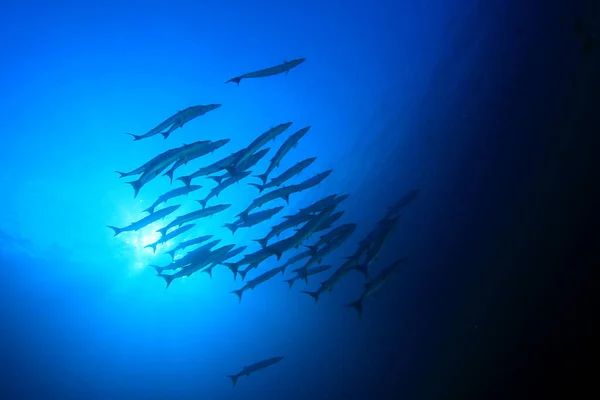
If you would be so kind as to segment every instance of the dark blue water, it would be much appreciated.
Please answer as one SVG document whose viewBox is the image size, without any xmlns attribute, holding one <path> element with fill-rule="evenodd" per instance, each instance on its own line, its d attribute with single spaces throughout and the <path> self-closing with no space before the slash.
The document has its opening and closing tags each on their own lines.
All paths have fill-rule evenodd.
<svg viewBox="0 0 600 400">
<path fill-rule="evenodd" d="M 4 370 L 0 395 L 8 399 L 359 399 L 476 397 L 493 391 L 485 386 L 510 369 L 524 376 L 526 367 L 508 355 L 528 346 L 518 336 L 526 329 L 552 330 L 532 317 L 544 315 L 536 307 L 563 277 L 549 265 L 567 258 L 565 232 L 585 218 L 582 203 L 591 172 L 588 121 L 597 121 L 590 101 L 599 85 L 593 73 L 598 64 L 597 50 L 583 50 L 584 37 L 572 28 L 577 15 L 593 15 L 594 6 L 526 5 L 519 2 L 354 0 L 292 3 L 270 1 L 53 3 L 25 2 L 5 5 L 0 17 L 2 138 L 0 186 L 1 352 Z M 329 194 L 348 194 L 339 222 L 359 225 L 348 241 L 322 262 L 338 267 L 385 214 L 389 206 L 414 187 L 420 189 L 419 197 L 402 211 L 398 228 L 372 267 L 373 275 L 401 256 L 410 260 L 376 296 L 365 300 L 363 318 L 345 305 L 358 298 L 366 280 L 354 271 L 316 303 L 300 290 L 316 290 L 329 273 L 296 282 L 291 290 L 280 275 L 244 295 L 241 302 L 230 292 L 243 286 L 225 267 L 216 266 L 212 278 L 201 272 L 173 282 L 169 289 L 148 265 L 169 263 L 165 253 L 178 239 L 154 252 L 144 246 L 158 239 L 162 220 L 141 231 L 114 236 L 105 225 L 124 226 L 139 219 L 159 195 L 178 185 L 161 176 L 142 188 L 138 197 L 113 171 L 134 169 L 160 152 L 199 140 L 232 139 L 226 146 L 179 169 L 174 176 L 189 174 L 249 144 L 259 133 L 288 120 L 294 123 L 288 132 L 267 145 L 272 150 L 252 171 L 261 174 L 286 135 L 310 124 L 311 129 L 271 176 L 310 156 L 318 159 L 292 181 L 296 183 L 329 169 L 335 170 L 321 185 L 291 196 L 285 210 L 268 222 L 233 234 L 224 227 L 258 195 L 249 180 L 233 185 L 209 204 L 233 204 L 228 210 L 198 223 L 183 239 L 211 233 L 223 243 L 260 248 L 251 240 L 262 237 L 283 218 Z M 125 132 L 143 133 L 180 109 L 210 102 L 224 105 L 174 131 L 168 139 L 158 136 L 135 142 Z M 224 85 L 231 77 L 300 57 L 308 60 L 287 74 Z M 239 380 L 234 389 L 227 377 L 255 361 L 284 355 L 282 362 Z M 182 209 L 192 211 L 215 183 L 198 177 L 204 188 L 181 200 Z M 260 265 L 260 272 L 277 267 L 294 254 L 293 250 L 278 261 L 273 257 Z M 598 19 L 586 18 L 586 36 L 596 35 Z"/>
</svg>

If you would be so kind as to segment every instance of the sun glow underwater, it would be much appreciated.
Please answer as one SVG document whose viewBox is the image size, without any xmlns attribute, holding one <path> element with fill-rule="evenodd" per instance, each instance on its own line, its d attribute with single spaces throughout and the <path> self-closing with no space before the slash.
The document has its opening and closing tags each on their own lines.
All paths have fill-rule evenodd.
<svg viewBox="0 0 600 400">
<path fill-rule="evenodd" d="M 190 175 L 174 176 L 176 170 L 192 161 L 217 152 L 231 140 L 227 138 L 215 141 L 200 141 L 170 148 L 131 172 L 118 172 L 121 178 L 139 176 L 136 180 L 126 181 L 133 188 L 135 199 L 145 185 L 161 175 L 169 176 L 172 189 L 158 197 L 154 203 L 144 210 L 142 218 L 138 218 L 130 211 L 124 213 L 127 219 L 136 221 L 122 228 L 109 226 L 123 243 L 134 250 L 136 269 L 153 268 L 168 288 L 177 280 L 199 272 L 207 272 L 212 278 L 212 269 L 217 266 L 225 266 L 243 286 L 233 292 L 241 303 L 244 291 L 253 289 L 268 280 L 286 275 L 288 266 L 303 260 L 304 265 L 292 270 L 285 280 L 291 288 L 296 280 L 308 281 L 308 276 L 325 275 L 317 289 L 300 291 L 318 302 L 320 296 L 329 292 L 352 270 L 365 277 L 364 291 L 359 298 L 347 305 L 362 317 L 364 300 L 373 295 L 390 280 L 407 259 L 403 257 L 383 267 L 374 264 L 396 230 L 400 211 L 419 195 L 420 189 L 411 189 L 387 209 L 385 214 L 359 242 L 354 252 L 337 257 L 342 262 L 340 266 L 325 265 L 322 260 L 334 253 L 354 234 L 357 223 L 337 223 L 343 214 L 343 202 L 352 193 L 332 193 L 297 209 L 290 206 L 290 198 L 317 186 L 328 178 L 332 170 L 319 171 L 302 180 L 296 177 L 313 164 L 315 157 L 299 160 L 287 169 L 280 168 L 280 161 L 289 159 L 298 142 L 310 132 L 311 126 L 299 127 L 276 149 L 264 147 L 289 131 L 293 122 L 284 122 L 272 127 L 253 139 L 248 145 L 208 165 L 204 165 Z M 189 122 L 199 117 L 216 118 L 221 104 L 193 105 L 174 114 L 146 133 L 141 135 L 128 133 L 136 142 L 159 135 L 166 139 Z M 224 82 L 239 85 L 241 81 L 284 74 L 304 63 L 304 57 L 281 64 L 238 76 Z M 244 210 L 236 209 L 237 203 L 246 200 L 246 196 L 229 197 L 227 203 L 219 194 L 247 179 L 255 179 L 247 185 L 258 189 Z M 235 387 L 238 378 L 279 363 L 285 357 L 277 356 L 247 365 L 237 374 L 228 376 Z M 284 253 L 295 253 L 284 264 L 266 271 L 259 271 L 260 264 L 272 257 L 280 260 Z M 267 154 L 273 154 L 262 174 L 251 171 Z M 270 228 L 262 238 L 246 236 L 248 231 L 255 232 L 258 225 Z M 201 188 L 210 191 L 203 200 L 193 199 L 189 194 Z M 163 254 L 169 254 L 172 262 L 164 264 Z M 230 230 L 230 237 L 215 232 Z M 202 179 L 202 185 L 192 183 Z M 211 218 L 207 225 L 201 222 Z"/>
</svg>

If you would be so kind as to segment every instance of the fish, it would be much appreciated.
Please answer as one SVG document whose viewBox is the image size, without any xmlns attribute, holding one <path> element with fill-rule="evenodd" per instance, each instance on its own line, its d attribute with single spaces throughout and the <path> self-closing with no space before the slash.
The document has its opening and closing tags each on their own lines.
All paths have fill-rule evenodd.
<svg viewBox="0 0 600 400">
<path fill-rule="evenodd" d="M 341 195 L 341 196 L 334 194 L 335 195 L 330 195 L 323 198 L 306 207 L 302 208 L 298 211 L 297 215 L 307 215 L 315 213 L 320 211 L 326 208 L 331 205 L 338 205 L 350 196 L 346 195 Z"/>
<path fill-rule="evenodd" d="M 251 171 L 247 171 L 240 174 L 238 174 L 220 183 L 210 191 L 208 195 L 204 199 L 196 200 L 201 206 L 203 209 L 206 207 L 207 203 L 211 198 L 216 197 L 223 191 L 230 186 L 242 180 L 248 176 L 253 172 Z"/>
<path fill-rule="evenodd" d="M 114 226 L 107 226 L 114 231 L 114 236 L 116 236 L 123 232 L 132 231 L 137 231 L 147 226 L 152 223 L 164 218 L 172 213 L 180 207 L 180 205 L 174 205 L 162 209 L 139 220 L 123 228 L 119 228 Z"/>
<path fill-rule="evenodd" d="M 213 262 L 208 268 L 203 271 L 203 272 L 207 272 L 212 279 L 212 270 L 215 266 L 220 265 L 224 265 L 224 262 L 238 255 L 244 251 L 247 247 L 248 246 L 241 246 L 239 247 L 231 250 L 221 257 Z"/>
<path fill-rule="evenodd" d="M 302 291 L 300 292 L 311 296 L 317 303 L 321 295 L 326 292 L 331 292 L 336 285 L 340 282 L 343 277 L 347 275 L 351 271 L 357 269 L 358 264 L 358 260 L 354 257 L 350 256 L 351 257 L 346 257 L 346 261 L 337 269 L 334 272 L 330 277 L 321 283 L 319 288 L 315 291 Z"/>
<path fill-rule="evenodd" d="M 307 269 L 304 275 L 302 276 L 298 274 L 289 279 L 285 280 L 286 283 L 288 283 L 290 289 L 291 289 L 296 280 L 303 279 L 304 279 L 307 284 L 308 284 L 308 276 L 309 276 L 321 273 L 326 271 L 332 267 L 332 265 L 320 265 L 318 266 L 312 267 Z"/>
<path fill-rule="evenodd" d="M 168 288 L 175 278 L 188 277 L 197 272 L 221 257 L 229 251 L 235 245 L 230 245 L 228 246 L 224 246 L 213 251 L 209 250 L 208 251 L 198 255 L 187 265 L 180 270 L 172 274 L 165 275 L 159 272 L 158 276 L 164 280 L 166 284 L 166 288 Z"/>
<path fill-rule="evenodd" d="M 312 255 L 305 265 L 293 271 L 299 275 L 304 277 L 308 268 L 315 262 L 320 263 L 324 257 L 330 254 L 337 249 L 351 236 L 354 231 L 354 229 L 350 230 L 346 230 L 341 234 L 336 237 L 332 240 L 328 242 L 320 249 L 314 245 L 312 246 L 306 246 L 311 251 Z"/>
<path fill-rule="evenodd" d="M 292 124 L 292 122 L 286 122 L 271 128 L 265 132 L 260 135 L 249 144 L 239 158 L 235 160 L 235 162 L 226 167 L 227 171 L 231 174 L 234 175 L 236 171 L 241 170 L 241 166 L 244 161 L 250 157 L 270 141 L 275 140 L 277 136 L 278 136 L 287 130 Z"/>
<path fill-rule="evenodd" d="M 300 58 L 289 61 L 285 61 L 284 63 L 263 69 L 247 73 L 230 79 L 225 82 L 226 84 L 232 82 L 236 83 L 238 86 L 242 79 L 258 78 L 267 77 L 280 74 L 285 73 L 305 62 L 306 58 Z"/>
<path fill-rule="evenodd" d="M 269 174 L 277 167 L 279 167 L 281 161 L 286 154 L 292 149 L 296 147 L 298 142 L 309 130 L 311 126 L 307 126 L 299 130 L 287 138 L 270 161 L 270 163 L 266 171 L 262 174 L 255 176 L 263 181 L 263 184 L 266 184 Z"/>
<path fill-rule="evenodd" d="M 229 208 L 232 204 L 221 204 L 194 211 L 180 216 L 176 218 L 168 225 L 156 231 L 164 235 L 165 235 L 169 229 L 176 226 L 180 226 L 187 222 L 206 217 L 210 216 L 223 211 Z"/>
<path fill-rule="evenodd" d="M 400 198 L 395 204 L 389 207 L 388 216 L 393 216 L 399 213 L 401 209 L 409 204 L 417 198 L 420 192 L 420 189 L 413 189 L 405 195 Z"/>
<path fill-rule="evenodd" d="M 220 107 L 220 104 L 210 104 L 208 105 L 204 105 L 192 106 L 178 112 L 165 120 L 145 134 L 141 135 L 137 135 L 130 133 L 126 134 L 133 137 L 135 141 L 151 137 L 160 133 L 166 140 L 175 129 L 183 127 L 184 124 L 195 118 L 205 114 L 208 112 Z"/>
<path fill-rule="evenodd" d="M 188 187 L 180 187 L 169 191 L 158 197 L 158 198 L 151 206 L 143 211 L 152 214 L 155 208 L 159 205 L 166 202 L 171 199 L 177 197 L 185 195 L 200 189 L 203 187 L 200 185 L 192 185 Z"/>
<path fill-rule="evenodd" d="M 188 224 L 190 225 L 185 225 L 163 236 L 155 242 L 151 244 L 146 245 L 145 248 L 152 248 L 154 253 L 156 252 L 156 247 L 160 244 L 166 243 L 167 241 L 171 240 L 193 228 L 196 224 Z"/>
<path fill-rule="evenodd" d="M 136 181 L 126 182 L 127 184 L 131 185 L 134 190 L 134 198 L 136 198 L 141 188 L 147 183 L 154 179 L 170 165 L 181 157 L 185 157 L 189 153 L 195 151 L 196 149 L 205 145 L 205 142 L 196 142 L 191 144 L 182 146 L 163 153 L 157 158 L 155 157 L 154 161 L 142 174 Z"/>
<path fill-rule="evenodd" d="M 285 267 L 278 267 L 270 270 L 262 274 L 251 280 L 247 281 L 245 285 L 241 288 L 237 290 L 232 291 L 231 293 L 236 294 L 241 302 L 242 298 L 242 294 L 247 290 L 256 288 L 260 284 L 265 282 L 269 280 L 275 276 L 279 273 L 283 275 L 285 271 Z"/>
<path fill-rule="evenodd" d="M 198 177 L 203 176 L 211 175 L 225 169 L 230 165 L 235 162 L 235 160 L 241 156 L 245 149 L 242 149 L 224 158 L 219 160 L 212 164 L 205 167 L 199 169 L 195 172 L 189 175 L 185 176 L 178 177 L 177 179 L 183 182 L 186 186 L 190 186 L 192 180 Z"/>
<path fill-rule="evenodd" d="M 253 373 L 261 370 L 278 363 L 285 357 L 279 356 L 260 361 L 249 365 L 244 367 L 240 372 L 234 375 L 228 375 L 227 377 L 231 379 L 234 388 L 238 379 L 242 376 L 249 376 Z"/>
<path fill-rule="evenodd" d="M 283 206 L 279 206 L 268 209 L 250 214 L 244 219 L 239 219 L 231 223 L 227 223 L 222 226 L 228 228 L 234 235 L 237 229 L 248 227 L 252 227 L 270 219 L 284 208 Z"/>
<path fill-rule="evenodd" d="M 175 170 L 193 160 L 201 157 L 208 154 L 212 153 L 222 147 L 230 141 L 230 139 L 223 139 L 213 142 L 209 142 L 206 146 L 197 149 L 184 156 L 179 158 L 168 171 L 163 174 L 164 176 L 168 176 L 170 180 L 170 183 L 172 183 Z"/>
<path fill-rule="evenodd" d="M 263 261 L 268 258 L 271 254 L 267 249 L 261 249 L 253 253 L 247 254 L 239 261 L 232 263 L 222 263 L 231 270 L 234 275 L 234 280 L 235 280 L 239 270 L 239 267 L 243 265 L 249 265 L 252 267 L 249 269 L 255 268 Z M 245 274 L 248 270 L 243 274 L 241 274 L 242 280 L 245 279 Z"/>
<path fill-rule="evenodd" d="M 236 175 L 239 175 L 240 171 L 245 171 L 252 167 L 262 159 L 268 152 L 271 148 L 266 148 L 258 151 L 252 155 L 239 165 L 239 167 L 236 171 Z M 229 171 L 224 174 L 219 176 L 209 176 L 208 178 L 213 180 L 220 184 L 224 179 L 231 178 L 233 175 Z"/>
<path fill-rule="evenodd" d="M 221 242 L 221 239 L 216 239 L 201 246 L 189 252 L 179 259 L 174 261 L 169 264 L 165 266 L 161 266 L 151 265 L 151 267 L 155 269 L 158 274 L 165 270 L 173 270 L 185 267 L 202 258 L 207 256 L 212 248 Z"/>
<path fill-rule="evenodd" d="M 334 171 L 330 169 L 320 173 L 310 178 L 309 178 L 302 182 L 294 186 L 301 188 L 301 190 L 306 190 L 313 187 L 318 185 L 319 184 L 331 174 Z"/>
<path fill-rule="evenodd" d="M 244 219 L 248 217 L 250 211 L 263 205 L 271 201 L 275 200 L 279 198 L 285 200 L 288 205 L 289 203 L 289 198 L 291 194 L 298 192 L 298 187 L 292 186 L 284 186 L 264 194 L 261 196 L 253 200 L 251 204 L 243 211 L 235 216 Z"/>
<path fill-rule="evenodd" d="M 312 214 L 307 214 L 295 218 L 291 218 L 294 216 L 284 216 L 284 221 L 272 227 L 269 233 L 264 237 L 260 239 L 253 239 L 253 241 L 258 242 L 263 248 L 267 246 L 270 239 L 274 237 L 278 237 L 281 233 L 289 229 L 293 228 L 306 222 L 312 218 Z"/>
<path fill-rule="evenodd" d="M 186 240 L 178 244 L 177 246 L 170 250 L 166 252 L 166 253 L 170 255 L 172 260 L 174 260 L 175 255 L 177 251 L 182 250 L 186 248 L 194 245 L 199 244 L 211 239 L 214 235 L 202 235 L 204 236 L 197 237 L 192 239 Z"/>
<path fill-rule="evenodd" d="M 385 246 L 396 229 L 397 227 L 399 218 L 395 216 L 390 222 L 385 229 L 378 231 L 380 233 L 374 237 L 371 242 L 369 247 L 366 251 L 367 256 L 363 264 L 365 267 L 369 267 L 371 264 L 377 260 L 382 250 Z"/>
<path fill-rule="evenodd" d="M 316 157 L 312 157 L 299 162 L 289 168 L 278 176 L 271 179 L 268 183 L 264 184 L 249 183 L 249 185 L 256 187 L 260 193 L 266 189 L 274 187 L 278 187 L 293 177 L 299 174 L 316 160 Z"/>
<path fill-rule="evenodd" d="M 355 309 L 361 319 L 363 310 L 363 303 L 365 299 L 372 296 L 380 290 L 385 284 L 389 282 L 397 270 L 399 266 L 407 262 L 408 258 L 400 258 L 385 268 L 370 281 L 365 283 L 363 292 L 357 300 L 350 303 L 347 306 Z"/>
<path fill-rule="evenodd" d="M 336 206 L 330 206 L 315 216 L 299 229 L 295 234 L 288 238 L 281 240 L 266 247 L 264 249 L 273 254 L 277 257 L 278 261 L 284 252 L 290 249 L 299 247 L 302 243 L 305 240 L 325 221 L 330 217 Z"/>
<path fill-rule="evenodd" d="M 320 237 L 318 242 L 309 248 L 317 248 L 335 239 L 339 236 L 343 236 L 350 232 L 350 233 L 354 232 L 358 225 L 354 223 L 347 223 L 349 224 L 344 224 L 337 227 L 333 229 L 326 234 L 321 236 Z"/>
</svg>

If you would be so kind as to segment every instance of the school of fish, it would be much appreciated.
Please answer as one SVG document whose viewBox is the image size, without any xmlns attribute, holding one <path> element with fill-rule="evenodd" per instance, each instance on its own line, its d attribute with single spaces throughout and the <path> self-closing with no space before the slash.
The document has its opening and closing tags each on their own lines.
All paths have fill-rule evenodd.
<svg viewBox="0 0 600 400">
<path fill-rule="evenodd" d="M 358 225 L 354 223 L 337 224 L 344 212 L 340 207 L 348 194 L 333 194 L 326 196 L 290 215 L 284 215 L 281 222 L 272 226 L 266 237 L 254 239 L 258 247 L 253 251 L 248 250 L 249 246 L 223 245 L 211 235 L 204 235 L 181 241 L 165 253 L 169 255 L 171 261 L 162 265 L 150 265 L 169 288 L 178 278 L 187 277 L 197 272 L 205 272 L 211 276 L 213 268 L 220 265 L 227 267 L 233 274 L 234 280 L 239 275 L 244 284 L 233 292 L 241 303 L 244 293 L 280 275 L 284 275 L 288 267 L 301 261 L 305 263 L 291 271 L 292 275 L 285 281 L 291 289 L 296 281 L 303 281 L 307 284 L 317 276 L 331 272 L 315 289 L 300 291 L 318 302 L 321 295 L 331 292 L 349 272 L 358 270 L 366 280 L 362 294 L 348 305 L 362 318 L 364 302 L 382 288 L 408 260 L 402 257 L 375 272 L 374 265 L 398 226 L 400 212 L 418 196 L 420 189 L 412 189 L 390 206 L 383 217 L 358 244 L 354 252 L 343 257 L 341 265 L 322 264 L 323 259 L 336 251 L 352 236 Z M 228 144 L 231 140 L 200 141 L 169 149 L 130 172 L 117 172 L 121 178 L 139 176 L 128 183 L 134 189 L 134 199 L 144 186 L 162 174 L 181 185 L 158 197 L 145 211 L 148 215 L 124 227 L 109 226 L 115 236 L 127 231 L 137 231 L 165 218 L 175 217 L 158 231 L 161 235 L 157 241 L 146 246 L 156 252 L 166 242 L 172 242 L 194 228 L 199 220 L 226 211 L 232 204 L 208 204 L 229 187 L 253 177 L 260 181 L 248 183 L 258 189 L 258 195 L 231 221 L 223 224 L 234 236 L 239 229 L 249 228 L 266 222 L 285 210 L 284 204 L 263 209 L 266 204 L 280 200 L 289 205 L 291 195 L 314 188 L 328 178 L 332 170 L 322 171 L 303 181 L 292 183 L 293 178 L 311 166 L 317 159 L 312 157 L 299 161 L 286 170 L 273 176 L 282 161 L 310 131 L 310 126 L 301 127 L 287 137 L 274 154 L 263 173 L 252 175 L 252 170 L 269 152 L 268 143 L 291 131 L 292 122 L 283 122 L 265 131 L 243 148 L 191 174 L 174 178 L 175 170 L 189 162 L 216 151 Z M 197 118 L 219 109 L 221 104 L 194 105 L 176 113 L 144 134 L 127 133 L 137 141 L 160 135 L 166 140 L 177 129 Z M 204 198 L 197 200 L 198 208 L 188 213 L 176 215 L 181 205 L 161 206 L 170 200 L 180 198 L 203 188 L 207 179 L 216 183 Z M 271 67 L 241 75 L 228 80 L 239 85 L 241 80 L 260 78 L 284 74 L 304 63 L 304 57 Z M 259 361 L 244 367 L 239 373 L 228 376 L 235 386 L 239 377 L 246 376 L 280 362 L 285 357 L 279 356 Z M 258 271 L 261 263 L 273 256 L 279 261 L 284 253 L 295 252 L 283 265 L 266 271 Z M 204 185 L 191 184 L 199 178 L 205 178 Z M 253 270 L 253 278 L 246 277 Z"/>
</svg>

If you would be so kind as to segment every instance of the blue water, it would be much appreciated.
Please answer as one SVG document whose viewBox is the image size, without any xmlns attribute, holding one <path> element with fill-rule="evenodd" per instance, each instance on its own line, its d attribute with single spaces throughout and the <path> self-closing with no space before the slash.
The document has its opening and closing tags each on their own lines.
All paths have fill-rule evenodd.
<svg viewBox="0 0 600 400">
<path fill-rule="evenodd" d="M 1 308 L 6 398 L 60 399 L 279 399 L 388 398 L 381 387 L 396 388 L 398 396 L 415 396 L 427 370 L 447 348 L 444 329 L 469 333 L 479 324 L 476 311 L 465 317 L 448 293 L 457 293 L 461 274 L 449 272 L 447 261 L 459 252 L 453 247 L 463 232 L 481 222 L 464 216 L 465 199 L 485 185 L 481 171 L 494 161 L 485 158 L 483 139 L 497 140 L 500 132 L 482 131 L 486 98 L 512 90 L 502 83 L 513 78 L 538 38 L 527 34 L 534 11 L 474 0 L 281 2 L 263 1 L 173 2 L 22 2 L 4 6 L 0 20 L 2 115 L 0 226 Z M 161 176 L 143 188 L 138 196 L 112 171 L 134 169 L 162 151 L 198 140 L 232 139 L 225 147 L 178 170 L 175 177 L 190 173 L 244 147 L 268 128 L 292 120 L 291 129 L 268 146 L 272 150 L 252 171 L 261 174 L 286 135 L 309 124 L 311 129 L 270 176 L 274 176 L 307 156 L 318 160 L 293 180 L 295 184 L 329 168 L 335 171 L 320 186 L 292 196 L 288 207 L 270 221 L 232 234 L 224 227 L 258 195 L 247 180 L 228 189 L 208 204 L 234 204 L 229 210 L 199 222 L 185 237 L 212 234 L 224 244 L 251 245 L 283 217 L 329 194 L 348 194 L 339 223 L 359 224 L 351 238 L 322 263 L 338 266 L 385 214 L 388 207 L 413 187 L 421 190 L 420 196 L 402 212 L 399 228 L 373 267 L 376 272 L 400 256 L 411 260 L 377 296 L 366 301 L 362 320 L 346 304 L 360 296 L 365 278 L 351 272 L 333 292 L 324 294 L 317 304 L 303 293 L 304 283 L 297 281 L 291 291 L 279 276 L 238 299 L 229 292 L 242 286 L 225 267 L 216 267 L 211 278 L 202 272 L 176 281 L 167 289 L 148 264 L 169 262 L 163 248 L 154 254 L 143 246 L 156 240 L 162 221 L 140 231 L 115 237 L 105 225 L 124 226 L 144 216 L 143 210 L 170 187 L 168 178 Z M 124 132 L 143 133 L 178 110 L 195 104 L 224 104 L 172 133 L 166 141 L 160 135 L 134 143 Z M 288 74 L 224 85 L 231 77 L 300 57 L 308 60 Z M 252 362 L 283 355 L 282 362 L 238 381 L 235 389 L 227 378 Z M 194 182 L 206 187 L 182 200 L 188 212 L 215 184 L 200 177 Z M 291 255 L 286 253 L 279 263 L 272 257 L 259 268 L 260 272 L 278 266 Z M 328 273 L 309 279 L 308 290 L 315 290 Z M 513 34 L 519 25 L 525 29 L 523 37 Z"/>
</svg>

